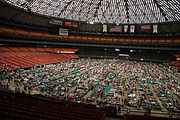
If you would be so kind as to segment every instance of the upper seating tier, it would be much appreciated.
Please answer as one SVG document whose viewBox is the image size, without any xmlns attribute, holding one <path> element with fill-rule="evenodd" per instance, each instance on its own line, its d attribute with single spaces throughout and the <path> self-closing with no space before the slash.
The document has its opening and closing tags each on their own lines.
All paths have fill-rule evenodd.
<svg viewBox="0 0 180 120">
<path fill-rule="evenodd" d="M 103 42 L 126 43 L 164 43 L 168 44 L 173 43 L 180 43 L 180 38 L 150 38 L 152 37 L 145 38 L 147 37 L 141 38 L 128 38 L 106 37 L 101 37 L 94 35 L 88 36 L 76 35 L 64 36 L 56 35 L 52 35 L 46 32 L 38 31 L 33 31 L 28 29 L 16 28 L 11 27 L 7 26 L 0 26 L 0 34 L 13 35 L 20 37 L 35 38 L 44 39 L 49 39 L 64 40 L 77 41 L 92 42 L 92 40 L 98 42 Z"/>
</svg>

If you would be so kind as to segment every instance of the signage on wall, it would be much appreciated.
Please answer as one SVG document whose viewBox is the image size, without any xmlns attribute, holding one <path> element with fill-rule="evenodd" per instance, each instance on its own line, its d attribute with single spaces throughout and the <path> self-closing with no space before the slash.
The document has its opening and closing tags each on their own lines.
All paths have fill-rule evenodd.
<svg viewBox="0 0 180 120">
<path fill-rule="evenodd" d="M 130 33 L 134 33 L 135 31 L 135 25 L 131 25 L 130 28 Z"/>
<path fill-rule="evenodd" d="M 78 27 L 78 23 L 76 22 L 64 22 L 64 26 L 69 27 Z"/>
<path fill-rule="evenodd" d="M 153 33 L 158 33 L 158 25 L 153 25 Z"/>
<path fill-rule="evenodd" d="M 68 29 L 63 28 L 59 28 L 59 35 L 69 36 L 68 35 Z"/>
<path fill-rule="evenodd" d="M 128 25 L 124 25 L 124 33 L 127 33 L 128 32 L 128 28 L 129 26 Z"/>
<path fill-rule="evenodd" d="M 151 25 L 141 25 L 140 32 L 147 33 L 149 33 L 151 31 L 150 26 Z"/>
<path fill-rule="evenodd" d="M 54 19 L 51 19 L 49 22 L 49 24 L 58 25 L 63 25 L 63 21 Z"/>
<path fill-rule="evenodd" d="M 103 25 L 103 32 L 107 32 L 107 25 Z"/>
<path fill-rule="evenodd" d="M 110 28 L 109 31 L 110 32 L 122 32 L 122 26 L 114 26 Z"/>
</svg>

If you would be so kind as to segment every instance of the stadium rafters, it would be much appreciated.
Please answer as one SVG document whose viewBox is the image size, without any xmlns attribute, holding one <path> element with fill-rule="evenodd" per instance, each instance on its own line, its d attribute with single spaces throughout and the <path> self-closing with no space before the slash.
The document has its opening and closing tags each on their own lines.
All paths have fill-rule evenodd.
<svg viewBox="0 0 180 120">
<path fill-rule="evenodd" d="M 1 0 L 8 3 L 21 8 L 37 13 L 49 16 L 60 18 L 73 20 L 90 22 L 111 23 L 119 24 L 136 23 L 158 23 L 165 22 L 180 21 L 180 1 L 178 0 Z"/>
</svg>

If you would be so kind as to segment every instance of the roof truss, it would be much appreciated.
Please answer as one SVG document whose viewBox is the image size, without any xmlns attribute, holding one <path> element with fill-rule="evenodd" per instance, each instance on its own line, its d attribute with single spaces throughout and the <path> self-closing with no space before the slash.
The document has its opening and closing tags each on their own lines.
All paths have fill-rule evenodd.
<svg viewBox="0 0 180 120">
<path fill-rule="evenodd" d="M 118 24 L 131 23 L 158 23 L 163 22 L 180 21 L 180 4 L 179 0 L 3 0 L 6 2 L 10 4 L 12 4 L 18 7 L 23 8 L 26 10 L 30 10 L 33 12 L 37 12 L 37 13 L 55 17 L 68 19 L 82 21 L 100 22 L 103 23 L 114 23 Z"/>
</svg>

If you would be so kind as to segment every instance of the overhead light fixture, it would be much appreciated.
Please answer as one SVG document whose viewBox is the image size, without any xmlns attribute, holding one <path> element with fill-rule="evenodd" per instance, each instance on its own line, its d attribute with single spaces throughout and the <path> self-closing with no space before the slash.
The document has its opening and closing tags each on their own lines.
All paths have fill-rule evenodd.
<svg viewBox="0 0 180 120">
<path fill-rule="evenodd" d="M 94 24 L 94 22 L 89 22 L 89 24 Z"/>
<path fill-rule="evenodd" d="M 145 59 L 140 59 L 142 61 Z"/>
<path fill-rule="evenodd" d="M 120 49 L 115 49 L 115 51 L 120 51 Z"/>
<path fill-rule="evenodd" d="M 133 50 L 130 50 L 130 52 L 133 52 Z"/>
<path fill-rule="evenodd" d="M 119 56 L 124 57 L 129 57 L 129 54 L 119 54 Z"/>
</svg>

